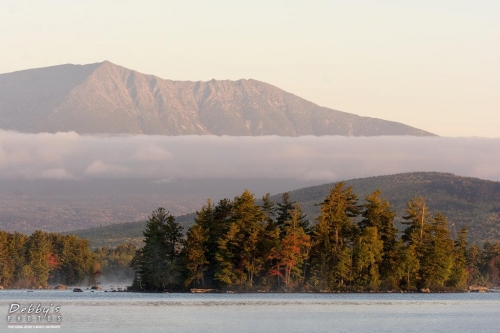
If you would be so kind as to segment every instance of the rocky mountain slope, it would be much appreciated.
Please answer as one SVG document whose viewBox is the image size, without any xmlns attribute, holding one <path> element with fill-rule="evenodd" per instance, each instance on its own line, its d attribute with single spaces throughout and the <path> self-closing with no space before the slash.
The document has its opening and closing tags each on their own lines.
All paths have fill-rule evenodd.
<svg viewBox="0 0 500 333">
<path fill-rule="evenodd" d="M 65 65 L 0 74 L 0 128 L 31 133 L 44 132 L 75 131 L 79 133 L 119 133 L 173 135 L 220 135 L 243 136 L 277 135 L 281 136 L 320 135 L 363 136 L 396 135 L 429 136 L 434 134 L 399 123 L 351 114 L 322 107 L 268 84 L 254 80 L 213 80 L 206 82 L 194 82 L 165 80 L 152 75 L 147 75 L 106 62 L 86 65 Z"/>
</svg>

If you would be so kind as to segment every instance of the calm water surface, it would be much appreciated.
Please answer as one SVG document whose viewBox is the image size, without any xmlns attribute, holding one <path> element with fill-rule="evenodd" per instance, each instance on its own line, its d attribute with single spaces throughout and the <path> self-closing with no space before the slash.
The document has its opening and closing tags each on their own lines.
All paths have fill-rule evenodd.
<svg viewBox="0 0 500 333">
<path fill-rule="evenodd" d="M 219 332 L 235 332 L 381 332 L 500 332 L 500 293 L 426 294 L 149 294 L 92 292 L 74 293 L 70 291 L 42 291 L 28 292 L 20 291 L 0 291 L 0 311 L 2 315 L 0 330 L 10 330 L 7 318 L 12 302 L 28 308 L 30 304 L 53 308 L 60 305 L 62 321 L 57 332 Z M 27 314 L 23 314 L 21 324 L 11 319 L 11 326 L 28 326 L 21 331 L 32 331 L 39 325 L 35 322 L 27 323 Z M 47 332 L 55 329 L 44 327 L 41 331 Z M 42 319 L 41 323 L 45 325 L 47 321 Z"/>
</svg>

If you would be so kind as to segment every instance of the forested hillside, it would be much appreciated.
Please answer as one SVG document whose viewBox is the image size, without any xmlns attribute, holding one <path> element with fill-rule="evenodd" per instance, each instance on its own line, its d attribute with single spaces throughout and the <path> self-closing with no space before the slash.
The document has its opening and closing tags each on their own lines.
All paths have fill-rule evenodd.
<svg viewBox="0 0 500 333">
<path fill-rule="evenodd" d="M 352 186 L 354 191 L 359 197 L 362 204 L 365 197 L 377 189 L 381 191 L 381 196 L 385 198 L 392 204 L 396 211 L 396 226 L 402 231 L 401 221 L 407 202 L 415 196 L 425 197 L 429 209 L 434 212 L 441 212 L 447 216 L 452 234 L 455 235 L 460 227 L 469 226 L 469 242 L 480 244 L 486 241 L 495 241 L 500 239 L 500 183 L 496 182 L 444 173 L 424 172 L 419 172 L 355 179 L 349 180 L 345 182 L 348 186 Z M 92 246 L 115 245 L 125 241 L 134 241 L 139 245 L 142 236 L 141 232 L 146 222 L 132 222 L 70 232 L 67 234 L 73 234 L 90 239 Z M 309 221 L 315 224 L 315 218 L 320 214 L 318 205 L 334 185 L 330 183 L 318 186 L 304 188 L 289 192 L 290 199 L 300 204 Z M 177 221 L 186 228 L 194 223 L 194 213 L 177 217 Z M 277 202 L 281 200 L 282 194 L 269 197 L 272 201 Z"/>
</svg>

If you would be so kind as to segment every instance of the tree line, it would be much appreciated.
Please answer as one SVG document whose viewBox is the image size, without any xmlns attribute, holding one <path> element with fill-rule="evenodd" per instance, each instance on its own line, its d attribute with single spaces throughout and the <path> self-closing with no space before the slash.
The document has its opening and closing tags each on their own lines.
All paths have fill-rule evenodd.
<svg viewBox="0 0 500 333">
<path fill-rule="evenodd" d="M 441 213 L 431 214 L 423 197 L 415 197 L 409 201 L 403 218 L 404 230 L 400 233 L 394 224 L 396 213 L 389 202 L 381 197 L 380 191 L 376 191 L 365 198 L 362 205 L 352 188 L 338 182 L 319 205 L 320 213 L 313 223 L 309 222 L 298 204 L 292 201 L 286 192 L 281 201 L 273 204 L 268 193 L 259 204 L 253 194 L 246 190 L 232 200 L 224 199 L 215 204 L 209 200 L 196 214 L 195 222 L 183 236 L 183 229 L 164 208 L 156 209 L 149 218 L 144 231 L 144 246 L 136 252 L 130 264 L 135 273 L 132 289 L 146 291 L 183 290 L 193 288 L 247 291 L 362 291 L 393 290 L 464 290 L 471 284 L 496 285 L 500 284 L 500 244 L 486 243 L 483 249 L 467 243 L 467 228 L 461 228 L 453 240 L 445 215 Z"/>
<path fill-rule="evenodd" d="M 89 248 L 88 240 L 78 238 L 72 235 L 66 236 L 55 233 L 46 233 L 38 230 L 29 236 L 18 232 L 10 233 L 0 230 L 0 285 L 4 287 L 27 288 L 46 287 L 50 284 L 64 284 L 74 285 L 86 282 L 94 282 L 94 272 L 95 260 Z"/>
<path fill-rule="evenodd" d="M 38 230 L 29 236 L 18 232 L 11 233 L 4 231 L 0 231 L 0 286 L 7 288 L 43 288 L 60 284 L 73 286 L 78 285 L 93 285 L 103 276 L 132 280 L 133 272 L 129 265 L 136 251 L 135 245 L 129 244 L 122 244 L 115 248 L 101 247 L 92 252 L 89 247 L 89 240 L 81 239 L 73 235 L 63 235 L 55 233 L 48 233 Z"/>
<path fill-rule="evenodd" d="M 446 218 L 442 213 L 431 214 L 424 198 L 416 197 L 409 201 L 403 218 L 404 230 L 398 231 L 394 224 L 396 214 L 390 203 L 381 197 L 380 191 L 375 191 L 361 203 L 351 187 L 339 182 L 319 204 L 320 213 L 311 224 L 296 202 L 292 201 L 288 193 L 283 194 L 281 202 L 273 203 L 268 193 L 258 204 L 253 194 L 247 191 L 231 200 L 225 198 L 214 205 L 210 200 L 197 212 L 194 223 L 186 232 L 165 209 L 159 208 L 150 215 L 144 231 L 144 246 L 138 249 L 132 244 L 122 244 L 115 248 L 101 247 L 91 252 L 88 240 L 69 235 L 36 231 L 29 236 L 21 233 L 0 231 L 0 286 L 8 288 L 35 288 L 58 284 L 71 285 L 93 285 L 104 277 L 133 281 L 131 289 L 144 291 L 185 290 L 196 288 L 247 291 L 343 291 L 416 290 L 427 288 L 434 290 L 465 290 L 469 285 L 500 286 L 500 242 L 486 243 L 481 248 L 467 243 L 467 229 L 460 229 L 452 239 Z"/>
</svg>

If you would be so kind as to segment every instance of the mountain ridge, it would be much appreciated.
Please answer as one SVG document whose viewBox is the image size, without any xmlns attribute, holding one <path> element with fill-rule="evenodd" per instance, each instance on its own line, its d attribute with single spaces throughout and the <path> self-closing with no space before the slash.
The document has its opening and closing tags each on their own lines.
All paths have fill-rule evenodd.
<svg viewBox="0 0 500 333">
<path fill-rule="evenodd" d="M 59 132 L 74 131 L 81 134 L 104 133 L 115 134 L 119 133 L 173 135 L 222 135 L 245 136 L 278 135 L 282 136 L 321 135 L 362 136 L 395 135 L 434 136 L 434 134 L 400 123 L 356 115 L 319 106 L 267 83 L 252 79 L 196 81 L 176 81 L 145 74 L 106 61 L 99 63 L 84 65 L 62 65 L 0 74 L 0 128 L 25 132 Z"/>
</svg>

